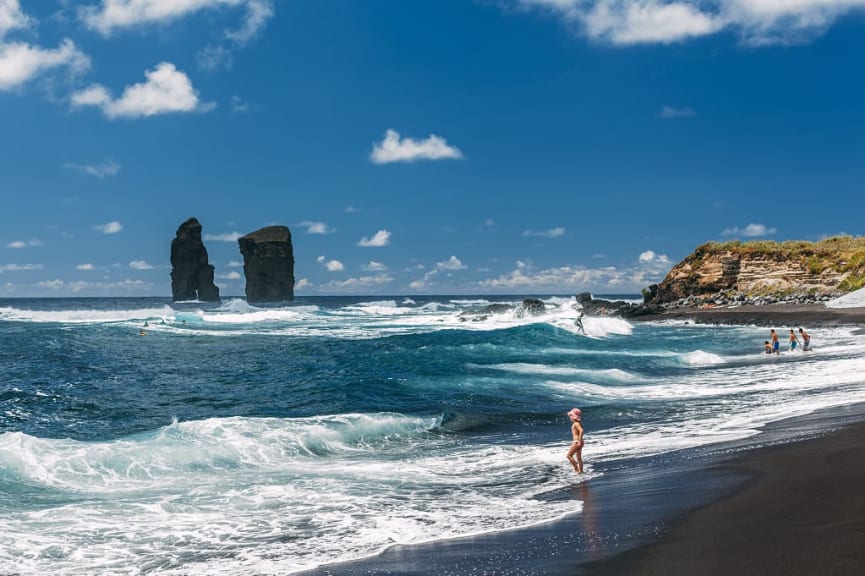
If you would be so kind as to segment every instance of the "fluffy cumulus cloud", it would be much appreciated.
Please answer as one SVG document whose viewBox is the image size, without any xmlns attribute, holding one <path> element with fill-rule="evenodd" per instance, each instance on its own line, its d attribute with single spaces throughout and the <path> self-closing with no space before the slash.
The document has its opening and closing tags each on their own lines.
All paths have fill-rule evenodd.
<svg viewBox="0 0 865 576">
<path fill-rule="evenodd" d="M 143 260 L 134 260 L 129 262 L 129 267 L 136 270 L 150 270 L 154 268 L 151 264 Z"/>
<path fill-rule="evenodd" d="M 76 266 L 75 269 L 81 271 L 91 271 L 95 269 L 94 265 L 91 263 L 83 263 Z"/>
<path fill-rule="evenodd" d="M 118 174 L 120 172 L 121 166 L 112 159 L 106 158 L 102 162 L 94 164 L 88 164 L 66 163 L 62 167 L 72 170 L 101 179 Z"/>
<path fill-rule="evenodd" d="M 40 240 L 35 238 L 26 241 L 20 240 L 13 241 L 7 244 L 7 247 L 13 249 L 23 249 L 29 247 L 41 246 L 44 243 Z"/>
<path fill-rule="evenodd" d="M 736 227 L 728 228 L 722 231 L 721 235 L 727 237 L 761 237 L 773 235 L 777 232 L 776 228 L 757 223 L 750 223 L 743 228 Z"/>
<path fill-rule="evenodd" d="M 375 289 L 393 282 L 393 277 L 386 274 L 376 274 L 378 275 L 365 276 L 338 281 L 333 281 L 321 286 L 322 291 L 339 292 L 348 292 L 362 290 Z"/>
<path fill-rule="evenodd" d="M 658 254 L 651 250 L 646 250 L 639 255 L 638 260 L 640 269 L 646 274 L 657 275 L 666 275 L 670 268 L 672 263 L 666 255 L 662 254 Z"/>
<path fill-rule="evenodd" d="M 591 40 L 618 45 L 679 42 L 727 31 L 735 31 L 745 42 L 756 44 L 800 42 L 821 33 L 840 17 L 865 8 L 865 0 L 515 0 L 522 7 L 546 9 L 560 15 Z"/>
<path fill-rule="evenodd" d="M 441 262 L 437 262 L 436 268 L 440 270 L 462 270 L 468 267 L 462 263 L 459 258 L 455 256 L 451 256 L 448 260 Z"/>
<path fill-rule="evenodd" d="M 385 271 L 388 269 L 386 265 L 382 263 L 375 261 L 371 261 L 362 267 L 364 271 L 376 272 Z"/>
<path fill-rule="evenodd" d="M 239 232 L 233 231 L 235 232 L 231 232 L 216 234 L 204 234 L 204 240 L 210 241 L 223 242 L 237 242 L 239 238 L 244 235 Z M 236 262 L 230 262 L 228 266 L 242 266 L 242 263 Z"/>
<path fill-rule="evenodd" d="M 366 237 L 362 237 L 360 241 L 356 244 L 361 247 L 383 247 L 389 245 L 391 233 L 385 229 L 377 231 L 371 238 Z"/>
<path fill-rule="evenodd" d="M 338 272 L 344 270 L 344 264 L 337 260 L 327 260 L 324 255 L 317 257 L 317 262 L 324 265 L 329 272 Z"/>
<path fill-rule="evenodd" d="M 423 140 L 415 140 L 411 138 L 401 138 L 399 132 L 388 129 L 382 142 L 374 144 L 370 159 L 377 164 L 383 164 L 399 162 L 413 162 L 421 160 L 459 159 L 463 157 L 462 153 L 458 148 L 448 145 L 445 139 L 434 134 Z"/>
<path fill-rule="evenodd" d="M 71 102 L 74 107 L 94 106 L 100 108 L 108 118 L 137 118 L 169 113 L 190 112 L 200 111 L 205 112 L 213 108 L 212 104 L 202 102 L 187 75 L 168 62 L 161 62 L 152 70 L 145 71 L 146 81 L 128 86 L 120 97 L 115 99 L 105 87 L 99 84 L 95 84 L 72 95 Z"/>
<path fill-rule="evenodd" d="M 547 290 L 553 292 L 582 291 L 605 291 L 613 293 L 638 292 L 650 284 L 660 282 L 669 270 L 671 264 L 667 256 L 648 250 L 639 255 L 635 264 L 622 268 L 612 266 L 591 268 L 569 265 L 537 270 L 530 261 L 518 261 L 511 272 L 480 281 L 476 284 L 482 289 L 496 292 L 513 292 Z"/>
<path fill-rule="evenodd" d="M 300 290 L 311 286 L 311 285 L 310 281 L 306 278 L 301 278 L 295 282 L 295 287 L 294 285 L 295 290 Z"/>
<path fill-rule="evenodd" d="M 79 74 L 90 67 L 90 59 L 76 47 L 75 43 L 68 39 L 63 40 L 57 48 L 49 49 L 21 42 L 8 42 L 4 40 L 5 33 L 12 29 L 15 24 L 10 13 L 4 14 L 0 12 L 0 20 L 6 18 L 7 22 L 0 21 L 0 91 L 6 91 L 21 87 L 33 79 L 50 71 L 64 67 L 74 74 Z M 0 11 L 5 2 L 0 0 Z"/>
<path fill-rule="evenodd" d="M 102 225 L 96 225 L 91 228 L 94 230 L 100 232 L 107 235 L 110 235 L 118 233 L 124 228 L 121 223 L 117 221 L 112 221 Z"/>
<path fill-rule="evenodd" d="M 329 228 L 327 224 L 322 222 L 308 221 L 304 221 L 299 224 L 300 226 L 305 227 L 308 234 L 329 234 L 333 232 L 333 229 Z"/>
<path fill-rule="evenodd" d="M 103 0 L 97 4 L 89 4 L 79 8 L 79 16 L 86 26 L 107 36 L 119 30 L 154 24 L 166 24 L 205 10 L 214 10 L 232 7 L 243 7 L 246 11 L 242 24 L 238 30 L 227 32 L 226 36 L 230 36 L 239 41 L 247 41 L 256 35 L 273 14 L 273 3 L 268 0 Z"/>
<path fill-rule="evenodd" d="M 20 41 L 9 41 L 7 38 L 11 32 L 26 30 L 35 27 L 36 21 L 23 12 L 19 0 L 0 0 L 0 91 L 11 90 L 22 86 L 31 80 L 52 70 L 65 68 L 74 73 L 81 73 L 91 65 L 89 59 L 70 39 L 64 39 L 57 48 L 45 48 Z"/>
</svg>

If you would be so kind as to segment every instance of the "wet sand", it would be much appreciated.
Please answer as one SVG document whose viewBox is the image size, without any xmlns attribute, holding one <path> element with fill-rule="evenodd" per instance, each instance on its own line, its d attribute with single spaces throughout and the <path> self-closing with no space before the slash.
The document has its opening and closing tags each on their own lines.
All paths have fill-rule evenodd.
<svg viewBox="0 0 865 576">
<path fill-rule="evenodd" d="M 633 319 L 638 321 L 687 320 L 705 324 L 737 324 L 744 325 L 777 326 L 789 328 L 824 326 L 833 326 L 849 324 L 865 324 L 865 308 L 829 308 L 821 304 L 774 304 L 761 306 L 742 306 L 734 308 L 703 308 L 671 310 L 663 313 L 640 317 Z"/>
<path fill-rule="evenodd" d="M 732 496 L 685 515 L 670 532 L 653 544 L 624 553 L 614 558 L 584 566 L 586 575 L 697 575 L 706 576 L 739 574 L 830 575 L 865 575 L 865 423 L 860 423 L 824 437 L 783 446 L 753 451 L 726 465 L 748 474 L 752 479 L 748 485 Z"/>
</svg>

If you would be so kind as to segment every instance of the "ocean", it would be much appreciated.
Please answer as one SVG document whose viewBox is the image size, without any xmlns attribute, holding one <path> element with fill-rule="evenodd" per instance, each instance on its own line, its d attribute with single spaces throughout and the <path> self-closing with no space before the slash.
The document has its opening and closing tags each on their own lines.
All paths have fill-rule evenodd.
<svg viewBox="0 0 865 576">
<path fill-rule="evenodd" d="M 288 574 L 373 557 L 391 548 L 540 526 L 583 514 L 581 499 L 554 496 L 575 485 L 610 486 L 638 468 L 646 476 L 645 458 L 672 464 L 718 446 L 741 451 L 765 442 L 764 424 L 865 402 L 865 342 L 853 327 L 803 327 L 812 334 L 813 352 L 787 351 L 788 326 L 778 326 L 783 353 L 778 357 L 761 354 L 769 328 L 628 321 L 608 316 L 585 316 L 583 333 L 576 327 L 577 305 L 573 297 L 544 297 L 546 311 L 537 317 L 523 312 L 520 297 L 303 297 L 285 306 L 253 306 L 238 298 L 212 304 L 152 298 L 0 299 L 0 574 L 185 574 Z M 586 473 L 579 479 L 564 457 L 571 440 L 567 410 L 583 409 Z"/>
</svg>

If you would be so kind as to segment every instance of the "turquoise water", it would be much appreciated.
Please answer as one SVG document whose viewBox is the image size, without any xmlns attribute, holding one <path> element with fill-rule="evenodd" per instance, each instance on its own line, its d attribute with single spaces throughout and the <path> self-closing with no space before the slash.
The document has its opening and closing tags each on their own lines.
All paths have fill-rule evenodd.
<svg viewBox="0 0 865 576">
<path fill-rule="evenodd" d="M 684 449 L 749 438 L 759 444 L 761 425 L 791 416 L 865 401 L 865 342 L 849 328 L 811 329 L 814 353 L 760 354 L 769 329 L 628 322 L 611 317 L 584 317 L 585 335 L 573 325 L 578 312 L 572 298 L 546 298 L 547 313 L 538 317 L 520 314 L 520 298 L 374 298 L 304 298 L 286 307 L 254 307 L 239 299 L 213 305 L 150 299 L 0 300 L 0 517 L 0 574 L 282 574 L 371 555 L 395 543 L 409 544 L 529 526 L 580 513 L 580 501 L 537 497 L 573 482 L 575 474 L 563 457 L 570 440 L 566 410 L 581 406 L 587 431 L 586 461 L 588 482 L 604 482 L 609 469 L 641 456 L 666 455 L 675 460 Z M 508 310 L 490 314 L 484 309 L 495 301 L 514 305 Z"/>
</svg>

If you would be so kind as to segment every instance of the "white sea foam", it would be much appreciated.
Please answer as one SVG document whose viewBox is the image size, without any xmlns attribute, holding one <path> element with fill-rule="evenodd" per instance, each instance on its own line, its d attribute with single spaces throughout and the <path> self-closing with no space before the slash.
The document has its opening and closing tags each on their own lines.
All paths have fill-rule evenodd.
<svg viewBox="0 0 865 576">
<path fill-rule="evenodd" d="M 54 310 L 44 310 L 22 309 L 11 307 L 0 307 L 0 320 L 45 323 L 83 324 L 109 323 L 130 322 L 128 321 L 142 322 L 146 320 L 172 319 L 175 311 L 166 306 L 156 308 L 124 309 L 101 310 L 97 309 Z"/>
<path fill-rule="evenodd" d="M 524 526 L 580 510 L 578 501 L 545 502 L 532 497 L 545 482 L 563 482 L 568 477 L 560 465 L 560 449 L 538 446 L 489 446 L 478 450 L 434 431 L 436 418 L 416 418 L 392 414 L 347 415 L 292 420 L 234 418 L 175 423 L 160 430 L 112 442 L 82 442 L 58 439 L 40 439 L 21 433 L 0 434 L 0 464 L 22 483 L 47 487 L 69 493 L 66 506 L 12 513 L 4 521 L 4 546 L 0 547 L 0 568 L 22 573 L 93 573 L 136 574 L 138 570 L 198 574 L 240 573 L 254 568 L 255 573 L 290 573 L 324 563 L 372 554 L 394 543 L 412 543 Z M 134 547 L 116 546 L 116 539 L 137 543 Z"/>
</svg>

